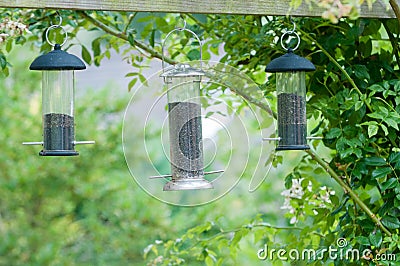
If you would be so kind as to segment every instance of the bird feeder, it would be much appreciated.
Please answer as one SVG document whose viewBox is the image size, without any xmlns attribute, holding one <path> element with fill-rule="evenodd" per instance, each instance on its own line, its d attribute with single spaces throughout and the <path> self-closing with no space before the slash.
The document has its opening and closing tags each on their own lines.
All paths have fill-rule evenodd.
<svg viewBox="0 0 400 266">
<path fill-rule="evenodd" d="M 276 150 L 304 150 L 309 149 L 307 142 L 306 100 L 306 85 L 305 72 L 311 71 L 315 71 L 315 66 L 307 59 L 294 54 L 294 50 L 298 48 L 300 41 L 299 35 L 293 31 L 288 31 L 281 36 L 281 45 L 288 53 L 271 61 L 266 67 L 265 72 L 276 73 L 276 82 L 278 113 L 277 121 L 278 123 L 278 145 Z M 294 34 L 298 41 L 296 47 L 292 49 L 285 47 L 282 40 L 288 34 Z"/>
<path fill-rule="evenodd" d="M 93 144 L 93 141 L 75 141 L 74 124 L 74 92 L 75 88 L 74 71 L 86 69 L 85 64 L 77 57 L 62 50 L 61 47 L 67 41 L 67 33 L 63 27 L 59 25 L 51 25 L 46 32 L 46 39 L 49 44 L 54 47 L 54 50 L 35 59 L 30 66 L 30 70 L 35 70 L 42 71 L 42 98 L 43 132 L 43 142 L 25 142 L 24 144 L 32 145 L 39 144 L 44 146 L 38 155 L 45 156 L 75 156 L 80 154 L 74 148 L 76 144 Z M 54 44 L 49 41 L 48 34 L 50 29 L 61 28 L 65 34 L 65 38 L 63 44 Z"/>
<path fill-rule="evenodd" d="M 203 154 L 202 131 L 200 92 L 201 80 L 205 73 L 200 69 L 194 68 L 186 64 L 178 64 L 166 72 L 163 61 L 163 73 L 161 74 L 167 91 L 168 105 L 169 137 L 170 149 L 171 179 L 163 188 L 164 191 L 182 190 L 205 189 L 213 188 L 212 184 L 204 178 L 205 174 L 204 169 Z M 164 56 L 164 46 L 165 42 L 172 33 L 176 31 L 187 31 L 195 36 L 200 45 L 200 59 L 201 57 L 201 43 L 197 35 L 185 27 L 179 28 L 172 31 L 167 35 L 162 47 L 162 52 Z"/>
</svg>

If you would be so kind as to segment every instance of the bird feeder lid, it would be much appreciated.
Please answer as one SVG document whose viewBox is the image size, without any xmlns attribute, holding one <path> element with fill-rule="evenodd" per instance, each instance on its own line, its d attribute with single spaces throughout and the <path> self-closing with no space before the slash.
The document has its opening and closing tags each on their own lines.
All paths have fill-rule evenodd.
<svg viewBox="0 0 400 266">
<path fill-rule="evenodd" d="M 54 50 L 46 54 L 41 55 L 34 60 L 30 66 L 30 70 L 82 70 L 87 68 L 84 63 L 81 59 L 74 55 L 68 53 L 62 50 L 60 44 L 55 44 Z"/>
<path fill-rule="evenodd" d="M 265 71 L 271 73 L 282 72 L 305 71 L 313 71 L 315 70 L 315 66 L 310 61 L 303 57 L 297 55 L 293 53 L 293 51 L 289 49 L 287 53 L 286 54 L 272 60 L 266 67 Z"/>
<path fill-rule="evenodd" d="M 161 74 L 160 77 L 187 77 L 204 76 L 205 74 L 205 72 L 203 70 L 191 67 L 190 65 L 184 64 L 177 64 L 179 65 L 175 65 L 175 67 Z"/>
</svg>

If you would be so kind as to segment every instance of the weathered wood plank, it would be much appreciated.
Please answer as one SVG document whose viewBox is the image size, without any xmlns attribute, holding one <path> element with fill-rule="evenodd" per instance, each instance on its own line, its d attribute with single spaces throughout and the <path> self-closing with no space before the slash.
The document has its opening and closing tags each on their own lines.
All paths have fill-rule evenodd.
<svg viewBox="0 0 400 266">
<path fill-rule="evenodd" d="M 290 0 L 257 0 L 253 1 L 249 0 L 86 0 L 82 1 L 76 0 L 17 0 L 13 1 L 7 0 L 0 0 L 0 7 L 33 8 L 64 9 L 93 10 L 127 11 L 148 12 L 194 13 L 236 14 L 250 14 L 273 15 L 288 15 L 289 11 L 292 16 L 321 16 L 323 11 L 319 8 L 315 7 L 311 9 L 307 6 L 303 5 L 296 10 L 289 10 L 290 2 Z M 390 7 L 387 7 L 383 0 L 377 0 L 371 9 L 364 3 L 362 7 L 361 17 L 367 17 L 394 18 L 395 16 Z M 396 1 L 400 4 L 400 0 Z"/>
</svg>

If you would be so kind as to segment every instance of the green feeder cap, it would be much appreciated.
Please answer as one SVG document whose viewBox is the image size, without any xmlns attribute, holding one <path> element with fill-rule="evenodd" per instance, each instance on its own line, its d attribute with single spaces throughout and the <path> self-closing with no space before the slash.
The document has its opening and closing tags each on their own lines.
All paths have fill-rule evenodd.
<svg viewBox="0 0 400 266">
<path fill-rule="evenodd" d="M 289 49 L 287 53 L 286 54 L 272 60 L 266 67 L 265 71 L 271 73 L 282 72 L 305 71 L 314 71 L 315 67 L 310 61 L 303 57 L 297 55 L 293 53 L 293 50 Z"/>
<path fill-rule="evenodd" d="M 55 44 L 54 50 L 46 54 L 41 55 L 34 60 L 30 66 L 30 70 L 82 70 L 87 68 L 84 63 L 81 59 L 74 55 L 68 53 L 62 50 L 60 44 Z"/>
</svg>

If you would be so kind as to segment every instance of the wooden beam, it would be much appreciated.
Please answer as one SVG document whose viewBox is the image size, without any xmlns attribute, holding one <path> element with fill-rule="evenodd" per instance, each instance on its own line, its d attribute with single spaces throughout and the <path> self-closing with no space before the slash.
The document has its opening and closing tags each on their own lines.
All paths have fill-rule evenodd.
<svg viewBox="0 0 400 266">
<path fill-rule="evenodd" d="M 98 10 L 121 11 L 152 12 L 185 13 L 194 13 L 235 14 L 248 14 L 271 15 L 287 15 L 300 16 L 315 17 L 321 16 L 323 9 L 316 7 L 310 8 L 304 4 L 296 10 L 290 10 L 290 4 L 291 0 L 198 0 L 82 0 L 84 1 L 75 0 L 0 0 L 0 7 L 17 8 L 69 9 L 76 10 Z M 366 3 L 362 4 L 361 17 L 378 18 L 395 18 L 394 12 L 390 7 L 386 5 L 385 0 L 376 0 L 371 10 Z M 400 0 L 395 1 L 400 5 Z"/>
</svg>

